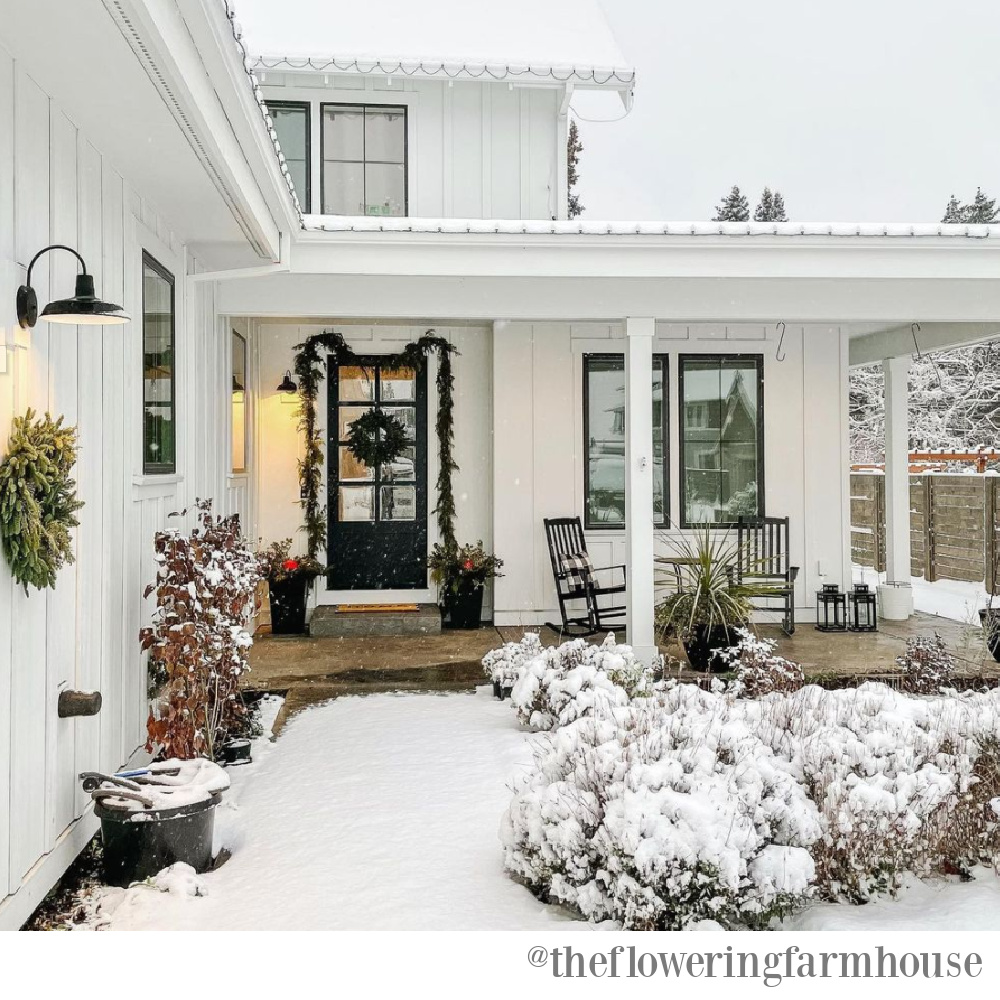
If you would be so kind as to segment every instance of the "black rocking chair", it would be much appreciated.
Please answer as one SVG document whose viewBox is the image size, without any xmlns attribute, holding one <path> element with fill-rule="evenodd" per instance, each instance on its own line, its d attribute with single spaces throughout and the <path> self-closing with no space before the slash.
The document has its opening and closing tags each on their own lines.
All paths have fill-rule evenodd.
<svg viewBox="0 0 1000 1000">
<path fill-rule="evenodd" d="M 624 605 L 601 607 L 598 598 L 624 593 L 626 589 L 626 569 L 624 565 L 596 568 L 590 563 L 580 517 L 543 519 L 562 620 L 561 625 L 546 623 L 554 631 L 579 637 L 591 635 L 614 627 L 609 619 L 615 620 L 623 628 L 626 609 Z M 586 612 L 572 615 L 566 604 L 572 601 L 585 601 Z M 620 569 L 621 581 L 599 584 L 597 574 L 611 574 L 615 576 Z"/>
<path fill-rule="evenodd" d="M 789 518 L 765 517 L 755 518 L 740 517 L 737 522 L 738 562 L 732 571 L 735 583 L 766 588 L 766 592 L 759 597 L 753 609 L 764 612 L 780 610 L 783 614 L 781 628 L 788 637 L 795 632 L 794 601 L 794 584 L 800 568 L 789 565 Z"/>
</svg>

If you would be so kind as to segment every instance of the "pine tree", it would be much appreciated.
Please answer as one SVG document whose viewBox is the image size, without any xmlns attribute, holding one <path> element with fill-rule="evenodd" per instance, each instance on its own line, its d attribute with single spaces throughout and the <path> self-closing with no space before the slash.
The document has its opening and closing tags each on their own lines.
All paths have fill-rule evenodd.
<svg viewBox="0 0 1000 1000">
<path fill-rule="evenodd" d="M 585 209 L 574 190 L 578 182 L 578 171 L 579 157 L 584 148 L 579 138 L 578 127 L 575 120 L 570 121 L 567 145 L 567 160 L 568 218 L 572 219 L 578 217 Z"/>
<path fill-rule="evenodd" d="M 964 207 L 967 215 L 964 221 L 974 224 L 987 224 L 995 222 L 997 216 L 996 199 L 989 199 L 982 189 L 977 186 L 977 191 L 973 204 Z"/>
<path fill-rule="evenodd" d="M 754 221 L 763 222 L 774 221 L 774 200 L 770 188 L 765 186 L 761 199 L 756 207 L 754 215 Z"/>
<path fill-rule="evenodd" d="M 959 223 L 963 221 L 962 214 L 962 208 L 956 196 L 952 194 L 947 205 L 945 213 L 941 221 L 944 223 Z"/>
<path fill-rule="evenodd" d="M 783 222 L 788 221 L 785 211 L 783 197 L 779 191 L 772 192 L 769 187 L 765 187 L 760 201 L 756 207 L 754 215 L 754 221 L 763 222 Z"/>
<path fill-rule="evenodd" d="M 716 208 L 716 214 L 711 221 L 730 222 L 745 222 L 750 220 L 748 199 L 740 192 L 739 186 L 734 185 L 730 192 Z"/>
</svg>

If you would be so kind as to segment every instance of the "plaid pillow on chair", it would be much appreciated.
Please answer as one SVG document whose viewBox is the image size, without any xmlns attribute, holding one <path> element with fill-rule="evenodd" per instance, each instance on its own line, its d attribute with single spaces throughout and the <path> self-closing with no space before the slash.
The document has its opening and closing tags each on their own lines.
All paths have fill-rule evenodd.
<svg viewBox="0 0 1000 1000">
<path fill-rule="evenodd" d="M 566 581 L 571 591 L 579 591 L 586 590 L 593 582 L 594 567 L 587 552 L 575 555 L 564 555 L 560 557 L 559 566 L 560 570 L 565 576 Z"/>
</svg>

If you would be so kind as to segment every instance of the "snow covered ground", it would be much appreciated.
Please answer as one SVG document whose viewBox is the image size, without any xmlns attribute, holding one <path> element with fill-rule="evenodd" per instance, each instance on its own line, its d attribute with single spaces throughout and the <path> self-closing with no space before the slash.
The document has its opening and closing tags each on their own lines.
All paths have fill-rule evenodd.
<svg viewBox="0 0 1000 1000">
<path fill-rule="evenodd" d="M 290 721 L 275 744 L 257 741 L 254 764 L 232 770 L 233 787 L 217 817 L 217 841 L 233 852 L 230 861 L 205 877 L 177 870 L 148 885 L 101 890 L 90 927 L 118 929 L 422 929 L 593 929 L 557 907 L 544 905 L 504 874 L 498 832 L 501 817 L 511 800 L 511 778 L 530 763 L 533 737 L 518 728 L 510 702 L 498 703 L 484 687 L 474 694 L 413 694 L 342 698 L 304 711 Z M 912 883 L 898 898 L 861 907 L 815 903 L 783 924 L 786 930 L 863 930 L 1000 929 L 1000 880 L 984 869 L 975 882 Z M 272 722 L 277 701 L 265 703 L 265 724 Z"/>
<path fill-rule="evenodd" d="M 498 832 L 500 818 L 510 801 L 509 780 L 531 760 L 530 737 L 518 728 L 509 702 L 498 703 L 484 687 L 475 694 L 380 695 L 344 698 L 306 710 L 291 720 L 276 743 L 255 754 L 255 764 L 232 770 L 237 808 L 220 809 L 216 825 L 233 857 L 218 870 L 200 878 L 200 897 L 190 879 L 177 879 L 170 893 L 147 886 L 107 891 L 100 909 L 109 929 L 553 929 L 571 919 L 564 911 L 543 904 L 504 874 Z"/>
</svg>

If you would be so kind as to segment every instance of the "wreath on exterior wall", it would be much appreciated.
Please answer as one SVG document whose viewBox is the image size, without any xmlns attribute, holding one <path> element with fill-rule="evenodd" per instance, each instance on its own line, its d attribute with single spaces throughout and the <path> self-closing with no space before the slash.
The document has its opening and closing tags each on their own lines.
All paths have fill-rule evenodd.
<svg viewBox="0 0 1000 1000">
<path fill-rule="evenodd" d="M 338 331 L 324 331 L 295 346 L 294 370 L 298 380 L 300 404 L 299 427 L 305 437 L 305 456 L 299 461 L 300 503 L 303 510 L 303 529 L 306 535 L 308 556 L 315 560 L 326 546 L 327 536 L 326 508 L 321 502 L 324 440 L 317 428 L 317 403 L 320 386 L 325 375 L 328 358 L 336 365 L 364 364 Z M 436 514 L 440 542 L 450 549 L 458 549 L 454 526 L 456 511 L 451 476 L 458 468 L 454 461 L 453 391 L 452 355 L 458 351 L 449 341 L 429 329 L 425 334 L 396 354 L 382 356 L 379 361 L 388 368 L 422 370 L 432 352 L 438 355 L 436 382 L 438 405 L 435 428 L 438 441 L 439 467 L 436 485 L 437 499 Z"/>
<path fill-rule="evenodd" d="M 392 463 L 401 455 L 407 444 L 406 430 L 402 422 L 397 418 L 383 410 L 371 409 L 352 422 L 347 440 L 349 449 L 356 459 L 367 467 L 373 469 L 377 466 Z"/>
<path fill-rule="evenodd" d="M 14 418 L 7 454 L 0 465 L 0 538 L 4 554 L 15 580 L 23 586 L 27 595 L 29 585 L 40 589 L 55 588 L 57 573 L 63 565 L 74 561 L 71 529 L 79 524 L 75 514 L 84 504 L 76 498 L 76 484 L 70 475 L 77 458 L 77 432 L 75 427 L 64 427 L 62 417 L 55 421 L 48 415 L 35 421 L 35 412 L 29 408 L 25 416 Z"/>
</svg>

